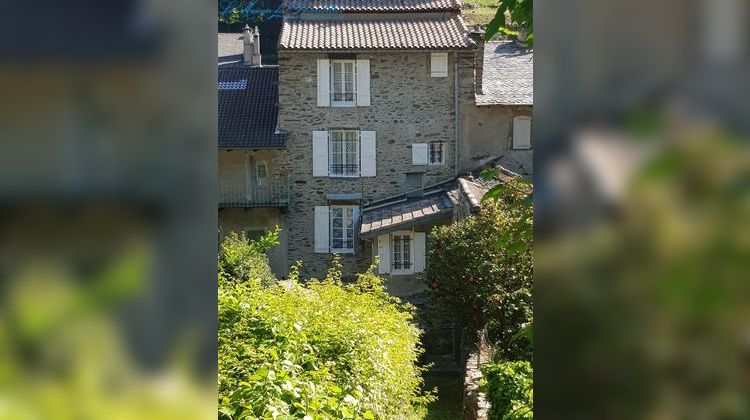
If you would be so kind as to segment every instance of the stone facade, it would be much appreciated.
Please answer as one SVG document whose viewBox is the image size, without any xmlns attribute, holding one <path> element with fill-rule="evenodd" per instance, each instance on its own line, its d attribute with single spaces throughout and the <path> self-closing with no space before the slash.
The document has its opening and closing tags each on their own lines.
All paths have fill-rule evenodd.
<svg viewBox="0 0 750 420">
<path fill-rule="evenodd" d="M 456 174 L 455 136 L 456 132 L 454 82 L 454 62 L 456 55 L 449 53 L 448 78 L 433 78 L 430 74 L 430 52 L 390 52 L 357 54 L 357 58 L 370 60 L 371 106 L 349 108 L 317 107 L 316 61 L 320 58 L 328 58 L 325 53 L 281 52 L 279 54 L 279 126 L 287 132 L 284 169 L 291 174 L 293 185 L 293 197 L 288 216 L 290 262 L 303 261 L 302 275 L 322 275 L 331 261 L 331 254 L 314 254 L 314 206 L 327 205 L 326 195 L 332 193 L 362 193 L 362 204 L 404 193 L 407 172 L 422 172 L 425 187 L 453 178 Z M 377 177 L 345 178 L 312 177 L 312 130 L 343 129 L 375 131 L 377 147 Z M 445 164 L 437 166 L 412 166 L 411 144 L 442 140 L 445 144 Z M 475 106 L 473 102 L 473 54 L 469 52 L 457 53 L 459 64 L 459 104 Z M 371 243 L 363 240 L 356 255 L 343 255 L 344 272 L 353 273 L 371 264 Z"/>
<path fill-rule="evenodd" d="M 463 141 L 459 143 L 459 172 L 463 173 L 471 171 L 491 159 L 499 158 L 503 167 L 522 175 L 531 175 L 533 171 L 533 154 L 532 149 L 524 150 L 514 150 L 512 142 L 513 138 L 513 118 L 519 116 L 531 116 L 533 110 L 531 106 L 519 106 L 492 105 L 488 106 L 481 106 L 465 107 L 460 116 L 460 136 Z"/>
</svg>

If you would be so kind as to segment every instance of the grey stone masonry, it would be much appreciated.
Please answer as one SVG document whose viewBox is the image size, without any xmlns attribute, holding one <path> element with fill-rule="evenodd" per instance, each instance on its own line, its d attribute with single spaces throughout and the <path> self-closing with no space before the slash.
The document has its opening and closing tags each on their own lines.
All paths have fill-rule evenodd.
<svg viewBox="0 0 750 420">
<path fill-rule="evenodd" d="M 370 84 L 371 106 L 343 108 L 317 106 L 317 59 L 327 58 L 327 54 L 279 51 L 279 127 L 287 133 L 284 169 L 292 175 L 293 195 L 287 216 L 289 231 L 289 262 L 303 260 L 302 275 L 323 275 L 332 255 L 314 253 L 314 206 L 328 205 L 326 195 L 334 193 L 362 193 L 362 204 L 403 193 L 407 172 L 424 172 L 423 181 L 426 187 L 455 177 L 455 143 L 456 129 L 454 86 L 454 52 L 448 55 L 448 78 L 431 78 L 430 51 L 357 53 L 357 59 L 370 59 Z M 343 178 L 313 177 L 312 130 L 351 129 L 376 132 L 376 177 Z M 473 51 L 459 52 L 459 106 L 474 106 L 473 81 Z M 445 143 L 445 165 L 413 166 L 411 144 L 440 141 Z M 344 271 L 351 274 L 371 263 L 371 243 L 363 240 L 356 255 L 343 255 Z"/>
</svg>

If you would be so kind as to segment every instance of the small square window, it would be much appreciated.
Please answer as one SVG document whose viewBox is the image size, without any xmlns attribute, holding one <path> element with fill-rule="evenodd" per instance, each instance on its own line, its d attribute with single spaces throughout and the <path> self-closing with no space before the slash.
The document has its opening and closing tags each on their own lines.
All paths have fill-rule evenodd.
<svg viewBox="0 0 750 420">
<path fill-rule="evenodd" d="M 448 76 L 448 53 L 431 53 L 431 77 L 436 78 L 444 78 Z"/>
<path fill-rule="evenodd" d="M 245 231 L 245 239 L 249 242 L 257 241 L 259 239 L 264 236 L 267 232 L 266 230 L 262 229 L 249 229 Z"/>
<path fill-rule="evenodd" d="M 445 142 L 429 142 L 429 165 L 440 165 L 444 164 L 444 156 Z"/>
</svg>

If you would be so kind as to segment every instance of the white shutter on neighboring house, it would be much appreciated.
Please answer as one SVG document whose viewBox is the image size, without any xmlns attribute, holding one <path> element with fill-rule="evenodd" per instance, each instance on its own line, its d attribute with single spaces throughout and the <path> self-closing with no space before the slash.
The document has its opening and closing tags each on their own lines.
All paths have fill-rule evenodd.
<svg viewBox="0 0 750 420">
<path fill-rule="evenodd" d="M 313 161 L 313 177 L 325 177 L 329 175 L 328 171 L 329 167 L 328 160 L 328 131 L 313 131 L 312 135 Z"/>
<path fill-rule="evenodd" d="M 427 165 L 429 162 L 429 158 L 428 143 L 417 143 L 412 145 L 412 165 Z"/>
<path fill-rule="evenodd" d="M 448 53 L 431 53 L 431 77 L 436 78 L 442 78 L 448 76 Z"/>
<path fill-rule="evenodd" d="M 316 206 L 314 210 L 314 243 L 315 253 L 330 253 L 329 244 L 329 206 Z"/>
<path fill-rule="evenodd" d="M 317 62 L 317 103 L 319 107 L 330 107 L 330 60 L 326 59 L 318 59 Z"/>
<path fill-rule="evenodd" d="M 426 262 L 425 264 L 426 246 L 426 234 L 423 232 L 414 232 L 414 272 L 417 273 L 425 271 Z"/>
<path fill-rule="evenodd" d="M 376 132 L 372 131 L 362 131 L 360 134 L 361 160 L 361 177 L 376 177 Z"/>
<path fill-rule="evenodd" d="M 379 274 L 385 274 L 390 272 L 390 235 L 388 234 L 378 236 L 377 241 L 377 247 L 379 259 Z"/>
<path fill-rule="evenodd" d="M 513 149 L 529 149 L 531 146 L 531 118 L 527 116 L 521 116 L 513 118 Z"/>
<path fill-rule="evenodd" d="M 357 106 L 370 106 L 370 59 L 356 59 L 356 78 L 357 88 L 356 92 L 357 96 Z"/>
</svg>

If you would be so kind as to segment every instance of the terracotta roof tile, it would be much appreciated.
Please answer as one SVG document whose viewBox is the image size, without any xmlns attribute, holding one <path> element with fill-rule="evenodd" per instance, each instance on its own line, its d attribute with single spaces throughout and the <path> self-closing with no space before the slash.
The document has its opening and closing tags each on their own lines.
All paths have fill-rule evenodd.
<svg viewBox="0 0 750 420">
<path fill-rule="evenodd" d="M 292 12 L 322 12 L 326 11 L 337 12 L 355 12 L 359 13 L 368 12 L 426 12 L 461 11 L 461 2 L 458 0 L 285 0 L 283 6 L 287 13 Z"/>
<path fill-rule="evenodd" d="M 467 48 L 475 44 L 469 37 L 469 32 L 459 14 L 445 18 L 335 21 L 313 21 L 289 20 L 284 22 L 280 38 L 280 48 L 290 50 L 385 50 Z"/>
</svg>

